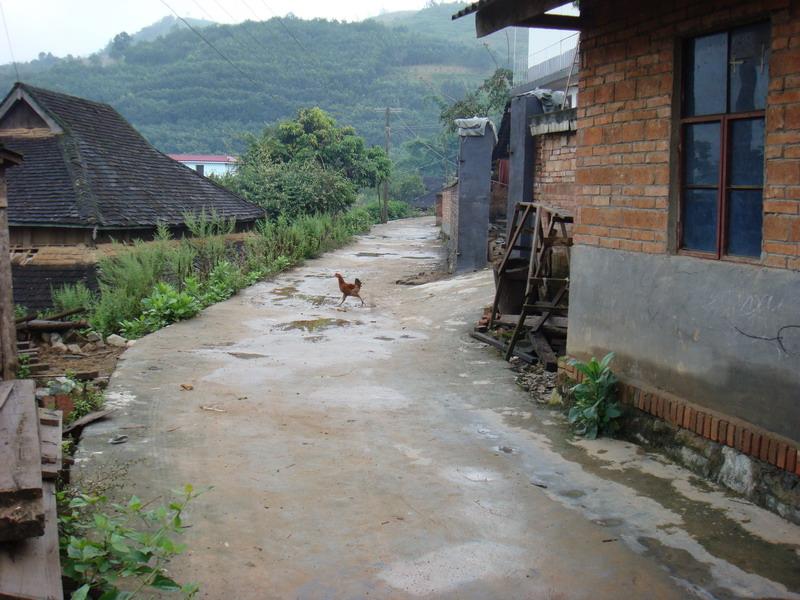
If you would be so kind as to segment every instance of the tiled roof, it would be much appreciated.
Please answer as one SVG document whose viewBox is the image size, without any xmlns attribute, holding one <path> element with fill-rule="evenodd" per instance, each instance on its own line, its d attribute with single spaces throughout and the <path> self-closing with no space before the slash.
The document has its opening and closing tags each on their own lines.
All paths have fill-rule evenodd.
<svg viewBox="0 0 800 600">
<path fill-rule="evenodd" d="M 118 113 L 108 105 L 17 83 L 11 94 L 20 88 L 65 131 L 61 134 L 52 136 L 32 136 L 0 131 L 0 143 L 24 156 L 24 163 L 7 171 L 10 225 L 58 225 L 96 227 L 103 229 L 151 227 L 160 222 L 175 225 L 183 223 L 185 213 L 214 209 L 219 216 L 250 222 L 264 215 L 263 210 L 155 149 Z"/>
</svg>

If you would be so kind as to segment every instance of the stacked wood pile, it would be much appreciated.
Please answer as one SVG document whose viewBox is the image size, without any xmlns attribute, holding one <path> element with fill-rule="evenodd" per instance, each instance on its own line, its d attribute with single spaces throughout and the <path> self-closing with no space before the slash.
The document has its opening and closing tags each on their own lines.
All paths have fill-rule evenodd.
<svg viewBox="0 0 800 600">
<path fill-rule="evenodd" d="M 37 408 L 32 381 L 0 381 L 0 598 L 23 599 L 62 599 L 55 489 L 55 481 L 62 466 L 61 433 L 62 418 L 60 412 Z"/>
</svg>

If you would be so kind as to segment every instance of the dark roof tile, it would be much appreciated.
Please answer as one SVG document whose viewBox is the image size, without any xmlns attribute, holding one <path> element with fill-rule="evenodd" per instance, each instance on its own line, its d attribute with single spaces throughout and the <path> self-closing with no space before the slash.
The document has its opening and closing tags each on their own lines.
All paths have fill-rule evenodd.
<svg viewBox="0 0 800 600">
<path fill-rule="evenodd" d="M 251 221 L 264 216 L 263 210 L 155 149 L 118 113 L 108 105 L 17 83 L 64 130 L 63 134 L 46 137 L 4 136 L 0 131 L 0 142 L 24 156 L 24 163 L 7 171 L 10 224 L 87 226 L 105 228 L 152 227 L 160 221 L 174 225 L 184 223 L 183 214 L 213 209 L 224 218 L 234 217 L 240 221 Z"/>
</svg>

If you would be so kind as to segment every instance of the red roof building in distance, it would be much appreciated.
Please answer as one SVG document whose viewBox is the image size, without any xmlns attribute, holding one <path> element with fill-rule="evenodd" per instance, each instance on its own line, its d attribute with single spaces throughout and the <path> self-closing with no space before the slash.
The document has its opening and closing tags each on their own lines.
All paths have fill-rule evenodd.
<svg viewBox="0 0 800 600">
<path fill-rule="evenodd" d="M 235 170 L 238 159 L 234 156 L 226 155 L 202 154 L 168 154 L 169 157 L 197 171 L 199 174 L 207 176 L 212 174 L 217 175 L 223 175 L 231 172 Z"/>
</svg>

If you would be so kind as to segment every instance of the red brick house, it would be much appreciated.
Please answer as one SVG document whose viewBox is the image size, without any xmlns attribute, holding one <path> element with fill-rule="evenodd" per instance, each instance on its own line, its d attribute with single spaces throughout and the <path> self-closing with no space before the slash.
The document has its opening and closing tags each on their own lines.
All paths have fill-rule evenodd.
<svg viewBox="0 0 800 600">
<path fill-rule="evenodd" d="M 674 0 L 658 3 L 623 0 L 581 0 L 579 17 L 564 17 L 546 13 L 564 2 L 537 0 L 480 0 L 454 17 L 475 13 L 479 36 L 513 25 L 580 30 L 580 84 L 578 96 L 574 199 L 576 218 L 572 256 L 568 353 L 579 358 L 614 351 L 625 401 L 719 445 L 725 456 L 751 456 L 749 469 L 800 475 L 800 204 L 800 3 L 795 0 Z M 778 508 L 800 519 L 800 506 Z"/>
</svg>

